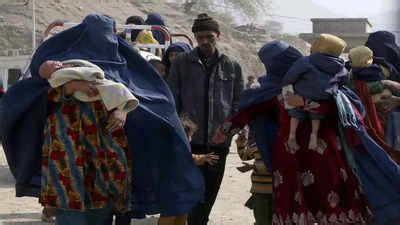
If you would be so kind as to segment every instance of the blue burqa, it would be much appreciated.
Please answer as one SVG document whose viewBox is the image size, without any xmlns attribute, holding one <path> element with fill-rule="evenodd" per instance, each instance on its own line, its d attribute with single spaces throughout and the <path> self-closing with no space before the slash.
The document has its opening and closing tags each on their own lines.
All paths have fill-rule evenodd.
<svg viewBox="0 0 400 225">
<path fill-rule="evenodd" d="M 296 49 L 281 41 L 272 41 L 261 48 L 258 54 L 260 59 L 263 63 L 267 71 L 267 75 L 261 76 L 258 80 L 260 84 L 260 87 L 253 89 L 248 89 L 241 93 L 239 111 L 244 111 L 263 102 L 271 100 L 281 93 L 282 84 L 282 79 L 285 74 L 290 68 L 294 62 L 301 58 L 302 54 Z M 264 162 L 269 169 L 273 168 L 271 160 L 272 146 L 278 130 L 278 125 L 277 121 L 269 117 L 265 114 L 257 114 L 249 123 L 250 129 L 255 136 L 256 144 Z"/>
<path fill-rule="evenodd" d="M 396 39 L 394 34 L 390 32 L 386 31 L 376 31 L 378 32 L 371 33 L 366 41 L 365 46 L 369 47 L 373 51 L 374 57 L 374 63 L 382 65 L 388 68 L 391 74 L 390 80 L 400 81 L 400 47 L 396 43 Z"/>
<path fill-rule="evenodd" d="M 335 98 L 338 111 L 339 120 L 342 126 L 348 127 L 359 139 L 361 144 L 351 149 L 347 143 L 348 141 L 345 136 L 340 135 L 348 161 L 350 167 L 359 180 L 361 187 L 366 195 L 375 215 L 374 225 L 393 224 L 400 224 L 400 168 L 390 157 L 368 134 L 362 122 L 363 117 L 365 114 L 365 110 L 358 96 L 348 88 L 343 85 L 346 79 L 342 76 L 333 76 L 341 79 L 333 79 L 332 87 L 325 90 Z M 332 74 L 338 73 L 343 74 L 344 63 L 333 60 L 328 63 L 322 63 L 330 58 L 322 57 L 321 58 L 312 60 L 298 60 L 291 70 L 295 68 L 306 73 L 311 70 L 315 73 L 322 77 L 325 72 Z M 310 86 L 305 92 L 313 89 Z"/>
<path fill-rule="evenodd" d="M 11 88 L 4 97 L 0 113 L 1 124 L 0 128 L 4 148 L 11 171 L 16 179 L 18 196 L 37 195 L 40 187 L 41 137 L 47 114 L 47 97 L 48 83 L 39 77 L 38 70 L 40 65 L 47 60 L 54 60 L 81 59 L 90 61 L 101 67 L 104 71 L 107 79 L 122 83 L 139 99 L 140 103 L 139 107 L 128 115 L 125 127 L 130 149 L 133 156 L 133 210 L 149 214 L 158 213 L 168 216 L 188 213 L 195 204 L 202 199 L 204 189 L 203 179 L 198 169 L 192 161 L 189 144 L 176 112 L 173 98 L 167 86 L 150 64 L 133 50 L 129 44 L 117 36 L 113 31 L 113 24 L 110 18 L 98 15 L 88 15 L 82 23 L 58 34 L 43 43 L 34 54 L 30 67 L 32 78 L 19 82 Z"/>
<path fill-rule="evenodd" d="M 361 144 L 352 148 L 347 144 L 348 140 L 344 137 L 343 132 L 345 126 L 341 125 L 339 127 L 339 131 L 341 138 L 342 145 L 348 159 L 348 163 L 359 180 L 360 183 L 363 190 L 366 195 L 375 215 L 374 221 L 373 225 L 385 225 L 400 224 L 400 168 L 390 157 L 368 134 L 361 122 L 361 120 L 357 120 L 349 129 L 353 130 L 361 142 Z M 351 102 L 356 109 L 361 113 L 364 111 L 363 106 L 358 103 L 357 96 L 353 95 L 351 98 Z M 349 92 L 345 94 L 349 97 Z M 350 104 L 348 107 L 352 107 Z"/>
<path fill-rule="evenodd" d="M 358 178 L 363 190 L 364 191 L 375 214 L 374 225 L 381 225 L 400 224 L 400 168 L 386 153 L 380 146 L 375 143 L 368 134 L 360 121 L 365 113 L 362 103 L 356 94 L 346 87 L 342 86 L 328 90 L 333 96 L 337 96 L 339 92 L 348 100 L 342 102 L 342 109 L 347 110 L 352 108 L 357 109 L 359 117 L 347 111 L 341 113 L 345 120 L 349 122 L 350 127 L 360 140 L 362 144 L 352 149 L 350 148 L 344 135 L 341 136 L 341 140 L 344 146 L 349 165 Z M 260 78 L 261 87 L 259 89 L 249 90 L 242 96 L 241 111 L 249 110 L 251 107 L 255 107 L 259 104 L 270 99 L 280 93 L 281 86 L 278 82 L 275 84 L 267 76 Z M 255 131 L 257 145 L 267 166 L 271 169 L 270 162 L 270 158 L 273 140 L 267 140 L 274 137 L 273 133 L 277 129 L 273 129 L 264 122 L 257 123 L 260 113 L 251 121 L 259 127 Z M 295 64 L 303 70 L 304 68 L 315 69 L 314 65 L 308 64 L 312 61 L 300 60 Z M 335 67 L 326 64 L 324 71 L 332 70 L 337 71 Z M 263 61 L 267 68 L 271 68 L 271 58 L 266 62 Z M 276 75 L 284 75 L 279 73 L 273 73 Z M 320 63 L 317 65 L 324 65 Z M 263 119 L 266 119 L 264 115 Z"/>
<path fill-rule="evenodd" d="M 160 14 L 154 13 L 149 13 L 145 22 L 145 24 L 150 25 L 154 25 L 165 26 L 165 24 L 164 20 Z M 162 32 L 157 30 L 152 30 L 153 35 L 155 39 L 160 43 L 158 44 L 165 44 L 165 38 Z"/>
<path fill-rule="evenodd" d="M 395 81 L 400 82 L 400 47 L 396 43 L 394 34 L 390 32 L 386 31 L 378 31 L 370 34 L 366 43 L 364 44 L 368 47 L 373 51 L 374 55 L 374 63 L 384 66 L 389 69 L 390 73 L 389 79 Z M 398 107 L 391 112 L 387 114 L 386 131 L 385 129 L 386 142 L 390 145 L 395 149 L 400 150 L 400 108 Z"/>
</svg>

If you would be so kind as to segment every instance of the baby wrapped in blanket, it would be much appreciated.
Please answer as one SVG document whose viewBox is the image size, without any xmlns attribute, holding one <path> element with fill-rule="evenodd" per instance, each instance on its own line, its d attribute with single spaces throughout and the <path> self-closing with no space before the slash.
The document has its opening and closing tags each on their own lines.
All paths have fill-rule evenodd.
<svg viewBox="0 0 400 225">
<path fill-rule="evenodd" d="M 90 62 L 85 60 L 74 59 L 61 62 L 62 66 L 54 68 L 48 81 L 51 87 L 55 88 L 61 86 L 70 81 L 75 80 L 82 80 L 95 82 L 94 86 L 97 90 L 96 95 L 90 96 L 84 93 L 78 91 L 73 93 L 73 97 L 84 102 L 91 102 L 101 100 L 109 112 L 114 109 L 118 109 L 129 112 L 135 109 L 139 103 L 138 99 L 122 84 L 114 81 L 105 79 L 104 71 L 96 65 Z"/>
</svg>

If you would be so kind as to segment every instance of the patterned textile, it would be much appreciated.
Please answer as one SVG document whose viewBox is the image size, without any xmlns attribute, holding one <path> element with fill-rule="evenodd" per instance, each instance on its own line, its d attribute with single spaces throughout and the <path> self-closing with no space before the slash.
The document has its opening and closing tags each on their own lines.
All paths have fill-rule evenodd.
<svg viewBox="0 0 400 225">
<path fill-rule="evenodd" d="M 394 160 L 398 163 L 400 163 L 400 152 L 395 149 L 389 144 L 385 141 L 385 133 L 383 125 L 380 119 L 375 105 L 372 100 L 372 96 L 368 87 L 367 83 L 364 81 L 355 81 L 355 88 L 356 92 L 362 101 L 365 107 L 367 113 L 364 119 L 365 124 L 367 127 L 367 131 L 369 135 L 373 138 L 375 142 L 379 144 L 392 158 Z"/>
<path fill-rule="evenodd" d="M 368 224 L 372 213 L 368 207 L 368 203 L 364 194 L 359 185 L 357 180 L 347 165 L 345 156 L 338 141 L 335 128 L 337 119 L 334 115 L 321 121 L 319 146 L 318 150 L 311 150 L 307 148 L 309 136 L 311 129 L 310 121 L 306 120 L 299 124 L 297 138 L 300 148 L 297 152 L 292 152 L 288 151 L 286 143 L 288 138 L 290 125 L 290 119 L 285 109 L 280 105 L 281 110 L 278 135 L 274 148 L 273 161 L 273 180 L 274 190 L 273 197 L 274 207 L 273 224 L 277 225 L 296 224 L 310 224 L 317 223 L 321 225 L 358 224 Z"/>
<path fill-rule="evenodd" d="M 44 133 L 44 142 L 42 152 L 42 184 L 40 198 L 40 203 L 45 206 L 84 211 L 91 209 L 105 208 L 109 203 L 118 212 L 129 210 L 131 199 L 131 169 L 129 152 L 126 137 L 123 130 L 116 131 L 111 134 L 105 129 L 105 122 L 108 118 L 108 114 L 103 104 L 99 101 L 87 103 L 80 102 L 72 98 L 67 100 L 63 95 L 61 88 L 49 89 L 48 99 L 51 104 Z"/>
</svg>

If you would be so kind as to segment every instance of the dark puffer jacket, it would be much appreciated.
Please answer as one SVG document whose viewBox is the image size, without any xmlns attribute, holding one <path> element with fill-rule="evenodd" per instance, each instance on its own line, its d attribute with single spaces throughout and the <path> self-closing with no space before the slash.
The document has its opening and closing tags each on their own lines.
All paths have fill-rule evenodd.
<svg viewBox="0 0 400 225">
<path fill-rule="evenodd" d="M 214 146 L 212 143 L 212 137 L 217 129 L 224 121 L 229 116 L 238 110 L 240 95 L 244 88 L 244 82 L 240 65 L 223 54 L 218 53 L 217 60 L 209 73 L 200 59 L 197 48 L 190 52 L 180 55 L 175 59 L 170 71 L 168 82 L 174 96 L 178 114 L 185 114 L 196 123 L 199 128 L 192 140 L 192 144 L 197 145 Z M 227 142 L 220 147 L 228 147 L 231 141 L 227 139 Z"/>
</svg>

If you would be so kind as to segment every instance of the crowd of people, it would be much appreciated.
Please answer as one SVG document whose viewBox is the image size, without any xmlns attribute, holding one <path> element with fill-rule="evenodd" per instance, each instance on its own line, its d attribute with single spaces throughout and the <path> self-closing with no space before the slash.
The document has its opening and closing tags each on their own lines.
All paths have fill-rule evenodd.
<svg viewBox="0 0 400 225">
<path fill-rule="evenodd" d="M 227 155 L 234 135 L 239 135 L 236 140 L 238 154 L 243 161 L 255 160 L 253 164 L 246 162 L 237 168 L 241 172 L 251 171 L 251 195 L 245 206 L 254 211 L 255 225 L 323 224 L 330 225 L 361 224 L 390 225 L 400 224 L 400 128 L 398 118 L 400 110 L 400 48 L 396 45 L 394 35 L 386 31 L 371 33 L 365 45 L 351 49 L 346 63 L 341 57 L 348 44 L 340 38 L 330 34 L 320 34 L 312 44 L 309 55 L 305 56 L 293 46 L 283 41 L 275 40 L 263 45 L 257 53 L 267 72 L 261 76 L 249 76 L 246 86 L 240 64 L 219 50 L 220 28 L 218 22 L 206 14 L 199 14 L 191 27 L 198 47 L 177 42 L 151 56 L 141 53 L 134 44 L 164 44 L 166 40 L 158 31 L 140 30 L 118 33 L 113 19 L 109 15 L 89 15 L 78 25 L 61 32 L 43 42 L 33 56 L 30 66 L 31 77 L 20 81 L 11 87 L 2 98 L 0 135 L 10 169 L 16 181 L 16 195 L 38 197 L 43 209 L 42 219 L 60 225 L 113 225 L 129 225 L 132 218 L 144 218 L 148 215 L 160 214 L 158 225 L 207 225 L 223 179 Z M 161 16 L 151 12 L 146 20 L 138 16 L 129 17 L 125 24 L 166 26 Z"/>
</svg>

